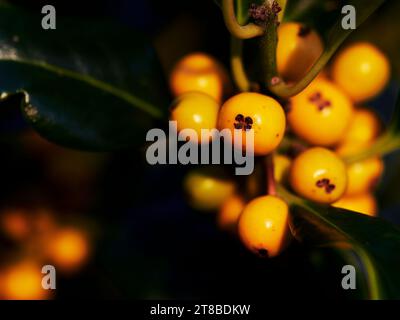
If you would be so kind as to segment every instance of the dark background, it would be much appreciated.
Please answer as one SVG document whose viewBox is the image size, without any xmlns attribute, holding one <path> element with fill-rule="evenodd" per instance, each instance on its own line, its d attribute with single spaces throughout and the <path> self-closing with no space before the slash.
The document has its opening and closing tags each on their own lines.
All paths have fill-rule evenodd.
<svg viewBox="0 0 400 320">
<path fill-rule="evenodd" d="M 0 113 L 1 140 L 0 175 L 0 202 L 2 206 L 16 205 L 31 206 L 39 204 L 49 206 L 65 219 L 83 221 L 95 230 L 94 254 L 89 264 L 76 276 L 59 278 L 56 298 L 234 298 L 265 299 L 272 298 L 295 299 L 348 299 L 340 287 L 341 269 L 334 264 L 335 258 L 326 253 L 323 265 L 320 252 L 312 252 L 295 243 L 279 258 L 272 260 L 259 259 L 245 250 L 236 238 L 217 229 L 213 215 L 193 211 L 186 203 L 182 188 L 182 178 L 189 168 L 175 166 L 153 167 L 146 164 L 142 150 L 129 150 L 111 154 L 91 155 L 50 148 L 50 152 L 35 152 L 35 146 L 25 140 L 30 131 L 16 111 L 5 108 Z M 121 0 L 71 1 L 11 1 L 38 13 L 44 4 L 55 4 L 58 16 L 78 16 L 83 18 L 100 17 L 115 19 L 146 34 L 154 40 L 166 74 L 177 59 L 186 53 L 199 50 L 207 52 L 226 62 L 229 54 L 228 36 L 222 21 L 221 12 L 212 0 L 169 1 Z M 391 18 L 399 5 L 397 1 L 388 2 L 353 38 L 373 41 L 382 47 L 395 62 L 398 51 L 398 19 Z M 382 216 L 396 223 L 400 223 L 397 179 L 400 175 L 398 156 L 387 158 L 387 170 L 379 194 Z M 394 82 L 386 92 L 372 104 L 385 119 L 389 119 L 398 87 Z M 61 157 L 70 157 L 70 164 L 75 170 L 57 164 Z M 12 249 L 1 237 L 0 255 Z M 399 69 L 395 63 L 395 79 Z"/>
</svg>

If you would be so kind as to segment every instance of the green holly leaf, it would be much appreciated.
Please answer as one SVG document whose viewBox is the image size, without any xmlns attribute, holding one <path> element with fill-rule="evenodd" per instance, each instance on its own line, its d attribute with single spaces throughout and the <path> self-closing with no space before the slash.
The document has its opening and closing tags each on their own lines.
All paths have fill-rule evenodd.
<svg viewBox="0 0 400 320">
<path fill-rule="evenodd" d="M 323 206 L 299 200 L 291 207 L 291 228 L 295 238 L 307 245 L 314 247 L 327 248 L 332 249 L 344 259 L 344 264 L 338 267 L 337 273 L 340 274 L 345 263 L 354 266 L 357 272 L 356 276 L 358 285 L 355 294 L 366 299 L 400 299 L 400 276 L 398 272 L 400 265 L 400 229 L 386 221 L 378 218 L 374 218 L 346 210 L 327 206 Z M 342 284 L 338 283 L 338 288 Z"/>
<path fill-rule="evenodd" d="M 20 9 L 0 4 L 0 103 L 10 95 L 17 92 L 22 93 L 20 108 L 26 120 L 45 138 L 61 145 L 82 149 L 103 151 L 142 145 L 148 129 L 154 126 L 154 121 L 165 117 L 169 100 L 167 89 L 159 63 L 148 37 L 107 21 L 97 20 L 69 20 L 57 18 L 57 30 L 43 30 L 41 26 L 42 14 L 28 13 Z"/>
</svg>

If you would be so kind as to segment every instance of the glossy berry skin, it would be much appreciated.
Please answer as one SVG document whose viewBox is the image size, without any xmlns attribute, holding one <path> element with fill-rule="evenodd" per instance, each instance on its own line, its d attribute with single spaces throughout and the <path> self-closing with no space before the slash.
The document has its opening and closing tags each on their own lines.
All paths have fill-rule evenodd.
<svg viewBox="0 0 400 320">
<path fill-rule="evenodd" d="M 302 92 L 290 100 L 287 116 L 289 125 L 293 132 L 308 143 L 312 145 L 325 147 L 335 145 L 341 140 L 350 124 L 353 113 L 353 105 L 346 95 L 331 82 L 322 78 L 317 78 Z"/>
<path fill-rule="evenodd" d="M 280 198 L 272 196 L 262 196 L 251 201 L 244 209 L 239 219 L 238 228 L 238 232 L 241 240 L 249 250 L 262 257 L 274 257 L 280 254 L 286 246 L 289 232 L 288 223 L 289 212 L 288 205 Z"/>
<path fill-rule="evenodd" d="M 327 149 L 317 147 L 306 150 L 302 153 L 293 161 L 290 173 L 290 184 L 296 193 L 305 198 L 315 202 L 327 204 L 332 203 L 340 199 L 343 195 L 347 186 L 347 178 L 346 167 L 343 161 L 334 153 Z"/>
<path fill-rule="evenodd" d="M 201 130 L 206 129 L 210 130 L 216 128 L 219 109 L 219 105 L 215 99 L 208 95 L 198 92 L 189 92 L 179 97 L 173 104 L 171 115 L 171 120 L 177 122 L 177 131 L 179 132 L 185 129 L 193 129 L 196 133 L 196 137 L 190 137 L 191 140 L 203 142 L 201 136 Z M 211 139 L 208 139 L 204 142 L 207 142 Z"/>
<path fill-rule="evenodd" d="M 231 180 L 219 176 L 211 171 L 201 170 L 196 170 L 189 173 L 184 180 L 184 189 L 189 199 L 189 202 L 192 207 L 198 210 L 205 211 L 209 211 L 218 210 L 224 203 L 227 199 L 235 193 L 236 187 L 235 183 Z"/>
<path fill-rule="evenodd" d="M 234 194 L 227 199 L 223 204 L 218 213 L 217 220 L 218 225 L 221 229 L 228 230 L 236 230 L 239 217 L 243 210 L 245 206 L 244 200 L 240 195 Z"/>
<path fill-rule="evenodd" d="M 355 111 L 349 127 L 339 145 L 336 149 L 337 153 L 344 156 L 353 154 L 358 152 L 364 148 L 368 147 L 372 142 L 374 142 L 379 135 L 381 131 L 382 125 L 380 120 L 376 114 L 372 110 L 365 108 L 359 108 L 355 110 Z"/>
<path fill-rule="evenodd" d="M 375 157 L 348 165 L 347 170 L 348 181 L 348 185 L 346 191 L 347 196 L 362 194 L 373 190 L 376 186 L 384 170 L 384 165 L 383 161 L 379 157 Z"/>
<path fill-rule="evenodd" d="M 354 102 L 359 103 L 363 101 L 368 100 L 378 95 L 386 86 L 390 78 L 390 65 L 387 58 L 380 50 L 370 43 L 357 43 L 341 51 L 335 60 L 332 67 L 332 77 L 336 84 L 341 87 Z"/>
<path fill-rule="evenodd" d="M 362 194 L 354 196 L 344 196 L 338 201 L 333 204 L 334 207 L 340 208 L 360 213 L 375 217 L 377 216 L 378 210 L 376 199 L 373 195 L 369 193 L 364 193 L 366 194 Z"/>
<path fill-rule="evenodd" d="M 226 72 L 219 62 L 209 55 L 202 53 L 193 53 L 182 58 L 174 67 L 170 76 L 170 84 L 171 90 L 174 96 L 177 97 L 185 93 L 195 91 L 201 92 L 209 95 L 220 102 L 223 96 L 224 88 L 228 82 L 228 76 Z"/>
<path fill-rule="evenodd" d="M 218 121 L 218 130 L 228 129 L 231 130 L 231 136 L 234 137 L 234 130 L 242 130 L 242 144 L 243 150 L 246 146 L 246 136 L 251 129 L 253 129 L 254 135 L 254 155 L 264 155 L 268 154 L 278 147 L 283 138 L 286 126 L 286 121 L 284 112 L 280 104 L 272 98 L 258 93 L 241 93 L 227 100 L 220 110 Z"/>
<path fill-rule="evenodd" d="M 292 23 L 285 23 L 280 25 L 278 29 L 277 62 L 278 72 L 286 81 L 292 82 L 296 82 L 302 79 L 313 65 L 316 62 L 323 52 L 324 48 L 322 40 L 316 32 L 302 24 L 290 22 Z"/>
</svg>

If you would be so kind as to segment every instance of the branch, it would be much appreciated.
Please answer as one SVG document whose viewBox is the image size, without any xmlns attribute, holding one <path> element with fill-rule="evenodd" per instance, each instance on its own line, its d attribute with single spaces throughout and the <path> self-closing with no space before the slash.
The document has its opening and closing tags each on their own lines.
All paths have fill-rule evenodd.
<svg viewBox="0 0 400 320">
<path fill-rule="evenodd" d="M 249 39 L 261 36 L 263 35 L 265 31 L 263 28 L 252 23 L 250 23 L 242 27 L 238 22 L 236 18 L 234 7 L 234 0 L 222 0 L 222 9 L 225 23 L 230 33 L 237 38 L 245 40 L 245 39 Z"/>
<path fill-rule="evenodd" d="M 241 92 L 246 92 L 250 91 L 251 87 L 250 81 L 247 77 L 246 72 L 243 65 L 243 41 L 232 36 L 231 37 L 231 67 L 234 80 L 235 84 Z"/>
</svg>

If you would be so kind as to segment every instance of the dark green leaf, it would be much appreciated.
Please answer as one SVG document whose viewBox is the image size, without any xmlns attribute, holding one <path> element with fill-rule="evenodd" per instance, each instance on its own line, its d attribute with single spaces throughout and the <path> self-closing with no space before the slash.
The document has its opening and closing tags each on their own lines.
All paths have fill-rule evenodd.
<svg viewBox="0 0 400 320">
<path fill-rule="evenodd" d="M 21 109 L 26 119 L 42 135 L 52 141 L 62 145 L 91 150 L 109 150 L 139 145 L 143 143 L 146 131 L 153 125 L 154 119 L 162 119 L 167 110 L 168 96 L 162 72 L 155 54 L 147 37 L 105 21 L 91 20 L 67 20 L 57 19 L 57 30 L 43 30 L 41 26 L 42 14 L 29 14 L 21 10 L 0 4 L 0 91 L 5 97 L 8 93 L 25 92 L 25 97 L 21 102 Z"/>
<path fill-rule="evenodd" d="M 383 220 L 341 209 L 308 203 L 298 202 L 291 209 L 292 218 L 291 227 L 296 238 L 309 245 L 334 249 L 345 259 L 346 263 L 354 266 L 357 271 L 357 280 L 363 290 L 364 297 L 370 299 L 400 299 L 400 276 L 398 271 L 400 267 L 400 229 L 393 225 Z M 340 274 L 342 266 L 337 270 Z"/>
</svg>

